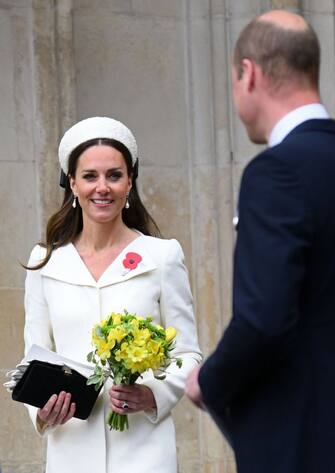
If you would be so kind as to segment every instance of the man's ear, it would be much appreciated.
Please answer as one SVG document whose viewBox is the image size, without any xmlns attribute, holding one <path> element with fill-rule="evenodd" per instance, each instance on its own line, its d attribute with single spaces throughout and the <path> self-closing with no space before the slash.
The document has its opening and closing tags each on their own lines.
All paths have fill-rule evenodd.
<svg viewBox="0 0 335 473">
<path fill-rule="evenodd" d="M 257 65 L 251 60 L 246 58 L 242 60 L 242 76 L 241 80 L 243 81 L 245 87 L 245 91 L 252 92 L 255 87 L 257 74 Z"/>
</svg>

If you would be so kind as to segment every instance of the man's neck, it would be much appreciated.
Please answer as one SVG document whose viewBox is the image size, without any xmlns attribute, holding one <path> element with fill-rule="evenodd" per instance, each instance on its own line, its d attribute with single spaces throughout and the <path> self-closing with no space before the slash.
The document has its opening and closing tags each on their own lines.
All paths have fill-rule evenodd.
<svg viewBox="0 0 335 473">
<path fill-rule="evenodd" d="M 285 97 L 281 94 L 272 99 L 272 97 L 269 101 L 266 108 L 268 111 L 264 120 L 265 134 L 267 143 L 273 129 L 278 122 L 291 112 L 306 105 L 315 104 L 321 102 L 320 96 L 318 92 L 314 90 L 304 90 L 302 91 L 298 90 Z"/>
</svg>

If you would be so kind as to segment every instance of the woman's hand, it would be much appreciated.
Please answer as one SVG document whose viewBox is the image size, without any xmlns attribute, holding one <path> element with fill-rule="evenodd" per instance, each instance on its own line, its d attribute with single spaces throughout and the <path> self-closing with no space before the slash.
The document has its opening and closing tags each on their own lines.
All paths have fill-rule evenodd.
<svg viewBox="0 0 335 473">
<path fill-rule="evenodd" d="M 150 388 L 144 385 L 139 384 L 129 385 L 122 384 L 120 385 L 113 385 L 109 391 L 110 401 L 110 406 L 115 413 L 122 414 L 128 414 L 149 409 L 156 409 L 156 402 L 153 394 Z"/>
<path fill-rule="evenodd" d="M 53 426 L 57 425 L 64 424 L 73 417 L 76 408 L 75 403 L 71 402 L 71 393 L 67 393 L 63 391 L 57 395 L 52 395 L 43 408 L 38 409 L 37 414 L 37 418 L 39 425 L 42 429 L 48 426 Z"/>
</svg>

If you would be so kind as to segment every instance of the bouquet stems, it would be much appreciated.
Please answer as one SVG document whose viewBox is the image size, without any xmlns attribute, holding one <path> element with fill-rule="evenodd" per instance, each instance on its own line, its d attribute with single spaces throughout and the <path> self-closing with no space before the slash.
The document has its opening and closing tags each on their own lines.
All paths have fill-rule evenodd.
<svg viewBox="0 0 335 473">
<path fill-rule="evenodd" d="M 107 422 L 110 428 L 110 430 L 124 431 L 129 429 L 128 417 L 127 415 L 119 414 L 111 410 L 108 416 Z"/>
</svg>

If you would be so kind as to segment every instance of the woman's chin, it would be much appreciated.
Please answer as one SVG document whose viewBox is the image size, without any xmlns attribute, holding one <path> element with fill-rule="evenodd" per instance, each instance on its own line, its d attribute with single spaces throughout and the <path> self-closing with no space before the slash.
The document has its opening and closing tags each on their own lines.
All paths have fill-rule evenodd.
<svg viewBox="0 0 335 473">
<path fill-rule="evenodd" d="M 101 211 L 103 212 L 97 212 L 89 216 L 89 220 L 94 223 L 100 224 L 105 223 L 112 223 L 118 220 L 119 216 L 121 216 L 121 213 L 117 214 L 116 215 L 113 211 L 113 214 L 105 212 Z"/>
</svg>

